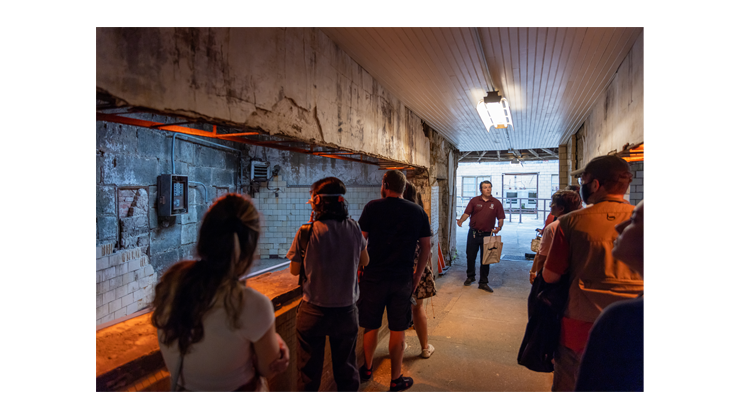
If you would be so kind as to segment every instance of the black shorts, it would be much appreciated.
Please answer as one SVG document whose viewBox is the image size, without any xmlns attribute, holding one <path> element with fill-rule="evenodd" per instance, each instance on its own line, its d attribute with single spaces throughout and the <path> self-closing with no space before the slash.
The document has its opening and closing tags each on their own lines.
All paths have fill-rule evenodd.
<svg viewBox="0 0 750 420">
<path fill-rule="evenodd" d="M 359 285 L 360 291 L 360 297 L 357 303 L 359 311 L 359 323 L 361 327 L 368 329 L 379 329 L 382 323 L 383 312 L 386 308 L 389 327 L 390 331 L 406 331 L 412 323 L 411 299 L 413 287 L 413 279 L 412 275 L 383 278 L 368 278 L 364 275 Z"/>
</svg>

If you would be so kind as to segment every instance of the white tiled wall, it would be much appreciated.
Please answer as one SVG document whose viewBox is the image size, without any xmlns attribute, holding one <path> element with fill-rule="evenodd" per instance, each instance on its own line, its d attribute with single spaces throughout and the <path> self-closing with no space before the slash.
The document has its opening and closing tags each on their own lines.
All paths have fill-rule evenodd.
<svg viewBox="0 0 750 420">
<path fill-rule="evenodd" d="M 266 259 L 275 254 L 279 258 L 284 258 L 300 226 L 310 220 L 311 207 L 308 203 L 310 186 L 295 186 L 289 187 L 282 176 L 278 176 L 272 181 L 268 181 L 268 188 L 263 189 L 255 195 L 254 203 L 262 215 L 261 228 L 261 236 L 258 247 L 260 259 Z M 347 186 L 347 191 L 345 198 L 348 203 L 349 214 L 353 219 L 358 220 L 364 205 L 369 201 L 380 198 L 380 186 Z"/>
<path fill-rule="evenodd" d="M 633 179 L 630 185 L 629 190 L 629 194 L 624 198 L 628 199 L 634 206 L 644 198 L 644 162 L 640 162 L 635 162 L 630 164 L 631 172 L 633 175 Z"/>
<path fill-rule="evenodd" d="M 148 306 L 153 299 L 153 288 L 157 280 L 153 267 L 149 263 L 147 255 L 141 254 L 141 249 L 137 248 L 113 252 L 113 244 L 104 244 L 96 247 L 96 293 L 97 306 L 96 313 L 97 325 L 132 314 Z"/>
</svg>

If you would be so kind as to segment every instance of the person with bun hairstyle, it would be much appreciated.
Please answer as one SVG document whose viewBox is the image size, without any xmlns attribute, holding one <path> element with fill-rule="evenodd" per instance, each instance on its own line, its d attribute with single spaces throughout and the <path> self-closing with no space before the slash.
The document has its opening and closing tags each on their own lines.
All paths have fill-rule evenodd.
<svg viewBox="0 0 750 420">
<path fill-rule="evenodd" d="M 289 350 L 284 341 L 275 331 L 275 316 L 272 303 L 266 296 L 244 285 L 239 281 L 250 269 L 258 242 L 260 215 L 250 200 L 238 194 L 227 194 L 216 201 L 204 216 L 199 232 L 197 247 L 198 260 L 187 260 L 176 263 L 165 272 L 156 287 L 151 323 L 157 328 L 159 345 L 166 365 L 173 378 L 173 390 L 192 391 L 254 391 L 262 389 L 260 376 L 270 377 L 285 370 L 289 362 Z"/>
<path fill-rule="evenodd" d="M 342 181 L 332 176 L 317 181 L 311 186 L 312 225 L 309 231 L 299 230 L 286 256 L 291 261 L 290 270 L 292 275 L 299 275 L 304 269 L 303 296 L 297 312 L 296 324 L 298 345 L 297 349 L 298 391 L 319 391 L 324 361 L 326 335 L 329 340 L 334 380 L 338 391 L 358 391 L 360 383 L 355 351 L 359 325 L 357 302 L 359 291 L 357 276 L 358 267 L 368 265 L 369 259 L 365 240 L 357 222 L 349 217 L 347 203 L 344 197 L 347 188 Z M 301 235 L 308 235 L 306 249 L 302 249 Z"/>
</svg>

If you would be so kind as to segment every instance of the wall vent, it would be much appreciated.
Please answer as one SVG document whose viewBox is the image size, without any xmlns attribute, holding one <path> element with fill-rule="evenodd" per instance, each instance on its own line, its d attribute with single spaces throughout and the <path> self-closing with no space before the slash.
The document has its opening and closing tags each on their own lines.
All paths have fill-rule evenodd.
<svg viewBox="0 0 750 420">
<path fill-rule="evenodd" d="M 251 161 L 251 180 L 260 182 L 269 180 L 269 168 L 270 164 L 267 162 L 255 161 Z"/>
</svg>

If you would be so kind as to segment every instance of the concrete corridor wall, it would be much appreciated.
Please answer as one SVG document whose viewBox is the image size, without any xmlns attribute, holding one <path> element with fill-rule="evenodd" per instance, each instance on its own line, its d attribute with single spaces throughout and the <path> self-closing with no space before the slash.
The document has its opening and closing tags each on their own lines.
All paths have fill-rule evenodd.
<svg viewBox="0 0 750 420">
<path fill-rule="evenodd" d="M 603 96 L 599 98 L 577 134 L 560 146 L 559 152 L 560 160 L 560 187 L 563 188 L 570 183 L 577 183 L 570 173 L 584 167 L 592 158 L 620 151 L 627 144 L 637 144 L 644 141 L 644 37 L 642 33 L 627 56 L 620 65 L 614 77 Z M 644 162 L 630 164 L 634 179 L 626 197 L 634 204 L 643 199 L 644 187 L 643 169 Z"/>
<path fill-rule="evenodd" d="M 135 106 L 172 117 L 149 115 L 147 119 L 167 123 L 180 116 L 260 132 L 314 144 L 329 145 L 419 167 L 410 177 L 422 194 L 428 215 L 446 219 L 454 185 L 449 180 L 455 174 L 455 148 L 384 88 L 317 28 L 97 28 L 97 91 L 115 98 L 119 105 Z M 179 259 L 192 258 L 201 218 L 213 200 L 228 192 L 249 192 L 248 166 L 252 157 L 283 168 L 279 176 L 255 194 L 256 205 L 264 215 L 264 229 L 259 248 L 260 257 L 283 256 L 299 225 L 310 217 L 306 203 L 310 184 L 325 176 L 339 176 L 350 188 L 350 214 L 356 218 L 366 202 L 378 196 L 382 171 L 371 165 L 347 162 L 218 140 L 214 141 L 237 151 L 220 150 L 180 141 L 176 142 L 175 171 L 209 187 L 206 195 L 201 187 L 189 188 L 189 214 L 177 217 L 169 226 L 159 226 L 154 209 L 157 175 L 171 172 L 170 133 L 97 121 L 97 245 L 116 253 L 137 248 L 154 273 L 149 281 L 155 281 L 164 270 Z M 124 286 L 104 268 L 97 276 L 97 323 L 106 322 L 121 310 L 109 292 Z M 446 255 L 456 237 L 441 219 L 435 225 L 434 269 L 438 239 Z M 154 289 L 144 283 L 142 300 L 132 310 L 143 308 Z M 440 200 L 433 200 L 433 191 L 439 192 Z M 434 203 L 445 208 L 433 209 Z"/>
<path fill-rule="evenodd" d="M 177 138 L 175 142 L 175 173 L 188 175 L 190 181 L 202 182 L 207 188 L 192 183 L 189 188 L 188 213 L 170 219 L 165 227 L 156 214 L 156 181 L 159 174 L 172 172 L 172 135 L 166 132 L 112 123 L 97 122 L 96 149 L 97 160 L 96 183 L 96 270 L 96 313 L 97 325 L 130 315 L 147 307 L 153 298 L 153 287 L 164 270 L 179 260 L 195 258 L 194 250 L 203 215 L 216 199 L 229 192 L 250 193 L 250 164 L 253 158 L 283 167 L 278 177 L 257 185 L 253 200 L 262 215 L 261 230 L 257 258 L 264 259 L 273 256 L 284 257 L 300 225 L 310 217 L 309 190 L 312 183 L 326 176 L 337 176 L 346 183 L 350 215 L 357 220 L 366 202 L 380 197 L 380 182 L 383 172 L 371 165 L 251 146 L 222 140 L 214 140 L 218 147 L 197 144 Z M 174 122 L 172 118 L 147 114 L 138 117 L 165 122 Z"/>
<path fill-rule="evenodd" d="M 97 28 L 97 90 L 113 96 L 125 103 L 175 115 L 203 118 L 208 121 L 256 129 L 269 134 L 283 136 L 319 144 L 333 145 L 425 168 L 429 167 L 429 142 L 423 132 L 421 119 L 383 87 L 317 28 Z"/>
</svg>

